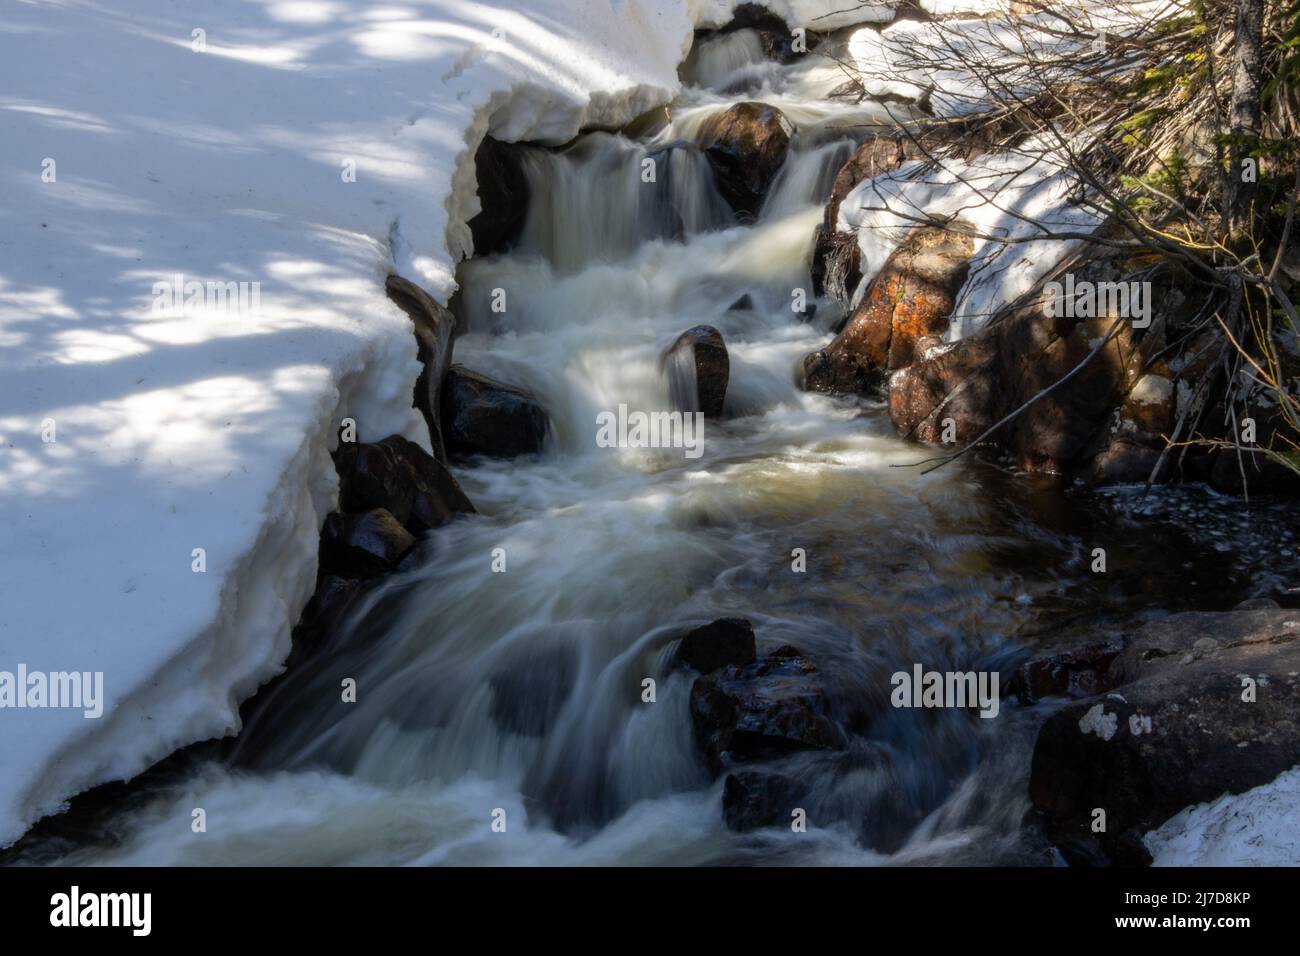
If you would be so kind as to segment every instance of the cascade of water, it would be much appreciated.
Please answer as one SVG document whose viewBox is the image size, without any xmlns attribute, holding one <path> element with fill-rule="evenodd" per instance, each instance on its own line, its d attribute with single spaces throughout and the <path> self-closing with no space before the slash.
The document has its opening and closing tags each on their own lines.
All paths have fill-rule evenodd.
<svg viewBox="0 0 1300 956">
<path fill-rule="evenodd" d="M 890 708 L 890 675 L 920 662 L 937 671 L 994 667 L 1066 587 L 1081 587 L 1076 544 L 1040 527 L 1011 492 L 988 492 L 963 465 L 922 477 L 898 466 L 917 457 L 877 411 L 798 390 L 792 371 L 800 356 L 825 343 L 825 331 L 791 315 L 791 290 L 807 286 L 811 237 L 834 176 L 854 141 L 823 133 L 834 110 L 819 101 L 790 110 L 800 134 L 757 224 L 737 227 L 693 141 L 705 116 L 730 102 L 715 90 L 688 91 L 670 127 L 647 142 L 593 132 L 563 151 L 530 149 L 525 160 L 533 198 L 522 240 L 514 252 L 462 265 L 457 361 L 531 390 L 551 415 L 554 441 L 536 460 L 478 461 L 457 473 L 480 513 L 430 534 L 420 566 L 374 585 L 325 646 L 267 697 L 241 737 L 234 770 L 213 765 L 130 821 L 120 848 L 75 854 L 70 862 L 313 863 L 521 863 L 860 862 L 878 859 L 862 845 L 900 847 L 899 860 L 991 860 L 1016 851 L 1034 717 L 1007 713 L 994 729 L 967 713 Z M 808 783 L 805 807 L 815 832 L 798 837 L 778 827 L 741 837 L 724 827 L 718 808 L 722 783 L 711 779 L 694 740 L 688 703 L 694 674 L 673 664 L 675 642 L 685 628 L 727 615 L 750 618 L 764 650 L 793 644 L 819 665 L 832 711 L 851 737 L 841 750 L 790 755 L 778 769 Z M 682 330 L 704 323 L 719 329 L 730 351 L 729 418 L 706 422 L 703 458 L 691 461 L 679 449 L 601 448 L 596 441 L 598 415 L 623 406 L 648 411 L 681 407 L 696 386 L 688 349 L 666 367 L 660 356 Z M 697 83 L 718 87 L 755 68 L 757 37 L 744 30 L 702 46 L 685 72 Z M 825 67 L 766 67 L 763 82 L 823 89 Z M 202 804 L 221 829 L 179 842 L 190 807 Z M 339 703 L 341 680 L 356 680 L 357 702 Z M 502 835 L 489 829 L 495 809 L 510 822 Z M 507 311 L 492 311 L 495 289 L 506 290 Z M 793 549 L 807 556 L 806 571 L 792 568 Z"/>
</svg>

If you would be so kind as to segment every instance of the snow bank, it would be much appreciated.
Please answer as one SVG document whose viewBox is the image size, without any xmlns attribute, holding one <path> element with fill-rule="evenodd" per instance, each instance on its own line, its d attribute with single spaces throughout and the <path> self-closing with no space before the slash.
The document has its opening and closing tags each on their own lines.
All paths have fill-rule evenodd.
<svg viewBox="0 0 1300 956">
<path fill-rule="evenodd" d="M 1156 866 L 1300 866 L 1300 771 L 1300 766 L 1282 774 L 1274 781 L 1237 795 L 1226 795 L 1211 803 L 1186 808 L 1143 838 Z"/>
<path fill-rule="evenodd" d="M 1051 152 L 1030 142 L 1020 151 L 988 154 L 970 161 L 943 158 L 935 169 L 918 160 L 892 173 L 862 182 L 847 195 L 840 207 L 838 229 L 858 233 L 862 278 L 859 295 L 917 221 L 959 219 L 975 232 L 970 273 L 957 298 L 946 339 L 953 342 L 983 327 L 1002 308 L 1028 293 L 1066 258 L 1077 252 L 1084 240 L 1064 236 L 1091 233 L 1102 221 L 1093 212 L 1070 203 L 1070 181 Z"/>
<path fill-rule="evenodd" d="M 958 116 L 981 111 L 988 106 L 987 91 L 969 65 L 993 77 L 999 91 L 1027 95 L 1040 90 L 1045 82 L 1070 82 L 1099 42 L 1099 35 L 1120 36 L 1187 10 L 1185 0 L 1140 0 L 1120 8 L 1107 4 L 1053 5 L 1052 12 L 1010 16 L 1001 0 L 940 0 L 922 3 L 924 8 L 937 16 L 973 12 L 992 16 L 928 22 L 902 19 L 880 30 L 867 27 L 853 33 L 848 48 L 869 96 L 899 96 L 917 101 L 928 94 L 935 116 Z M 1080 37 L 1068 36 L 1061 16 L 1069 16 L 1080 30 Z M 1033 59 L 1053 60 L 1040 68 L 1032 64 Z"/>
<path fill-rule="evenodd" d="M 455 261 L 470 247 L 465 221 L 478 210 L 471 156 L 483 135 L 561 143 L 586 125 L 618 125 L 676 93 L 676 71 L 697 22 L 730 16 L 731 0 L 428 0 L 417 7 L 348 0 L 116 0 L 97 4 L 10 4 L 0 34 L 0 183 L 0 569 L 0 670 L 103 672 L 106 703 L 102 719 L 84 719 L 81 709 L 0 709 L 0 847 L 81 789 L 133 775 L 180 746 L 238 729 L 237 704 L 282 667 L 292 626 L 311 592 L 320 523 L 337 498 L 328 452 L 341 418 L 354 417 L 363 441 L 400 431 L 420 440 L 422 424 L 410 405 L 417 365 L 409 321 L 383 294 L 384 277 L 394 268 L 444 302 L 453 290 Z M 823 30 L 840 0 L 779 0 L 776 12 Z M 866 20 L 866 11 L 836 14 L 835 25 Z"/>
</svg>

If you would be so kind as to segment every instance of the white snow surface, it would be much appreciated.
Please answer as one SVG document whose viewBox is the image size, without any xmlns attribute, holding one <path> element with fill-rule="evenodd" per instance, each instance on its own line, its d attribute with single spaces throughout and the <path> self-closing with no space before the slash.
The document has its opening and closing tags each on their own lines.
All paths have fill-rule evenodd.
<svg viewBox="0 0 1300 956">
<path fill-rule="evenodd" d="M 1185 809 L 1145 836 L 1144 841 L 1157 866 L 1300 866 L 1300 766 L 1282 774 L 1273 781 L 1237 795 L 1225 795 L 1214 801 Z"/>
<path fill-rule="evenodd" d="M 93 784 L 128 778 L 180 746 L 238 730 L 237 704 L 282 668 L 293 624 L 312 591 L 319 527 L 338 494 L 328 453 L 341 418 L 355 418 L 362 441 L 400 431 L 427 443 L 410 398 L 418 370 L 409 321 L 383 294 L 384 277 L 396 270 L 445 302 L 454 288 L 454 265 L 470 248 L 466 221 L 478 210 L 471 155 L 484 134 L 560 144 L 585 126 L 618 125 L 671 98 L 696 23 L 726 22 L 736 0 L 408 0 L 391 4 L 346 0 L 22 0 L 7 4 L 0 28 L 0 619 L 0 670 L 104 672 L 105 713 L 98 721 L 75 709 L 0 709 L 0 847 Z M 156 312 L 155 283 L 259 283 L 259 300 L 240 310 L 211 300 Z M 845 9 L 839 0 L 777 0 L 775 12 L 817 30 L 886 16 L 887 8 Z M 205 550 L 206 571 L 192 570 L 197 548 Z"/>
<path fill-rule="evenodd" d="M 958 295 L 945 341 L 955 341 L 981 329 L 1003 308 L 1033 290 L 1056 266 L 1079 249 L 1084 240 L 1067 236 L 1090 234 L 1102 221 L 1091 210 L 1071 204 L 1070 182 L 1051 152 L 1030 141 L 1021 151 L 993 153 L 969 161 L 941 158 L 936 168 L 916 160 L 889 174 L 863 181 L 847 195 L 840 206 L 838 229 L 857 232 L 862 275 L 859 296 L 911 229 L 925 220 L 955 218 L 969 225 L 975 233 L 970 274 Z"/>
</svg>

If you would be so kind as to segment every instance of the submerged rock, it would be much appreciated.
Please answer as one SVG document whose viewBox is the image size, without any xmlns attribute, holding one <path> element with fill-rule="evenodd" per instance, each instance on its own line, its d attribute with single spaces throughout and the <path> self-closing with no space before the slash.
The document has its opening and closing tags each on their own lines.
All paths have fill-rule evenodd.
<svg viewBox="0 0 1300 956">
<path fill-rule="evenodd" d="M 772 757 L 798 750 L 834 748 L 842 739 L 830 716 L 828 696 L 815 667 L 792 648 L 785 648 L 748 665 L 728 665 L 694 681 L 690 702 L 694 731 L 709 766 L 715 773 L 728 763 Z"/>
<path fill-rule="evenodd" d="M 458 365 L 451 365 L 445 380 L 443 394 L 443 429 L 451 455 L 482 455 L 504 458 L 541 452 L 550 426 L 548 416 L 536 399 L 525 390 L 502 383 Z"/>
<path fill-rule="evenodd" d="M 327 516 L 322 533 L 320 552 L 320 566 L 323 573 L 345 578 L 366 578 L 386 573 L 399 563 L 416 545 L 416 540 L 391 513 L 383 509 L 376 509 L 360 514 L 346 514 L 335 512 Z"/>
<path fill-rule="evenodd" d="M 678 651 L 678 658 L 685 664 L 705 675 L 727 665 L 744 666 L 757 660 L 755 636 L 751 622 L 742 618 L 724 618 L 694 629 L 682 638 Z"/>
<path fill-rule="evenodd" d="M 699 411 L 711 418 L 719 417 L 723 411 L 729 379 L 729 354 L 720 332 L 712 326 L 700 325 L 684 331 L 660 356 L 660 369 L 668 369 L 671 398 L 679 411 Z"/>
<path fill-rule="evenodd" d="M 384 508 L 409 531 L 417 535 L 444 525 L 458 514 L 474 513 L 475 509 L 445 465 L 402 436 L 393 435 L 377 443 L 341 444 L 335 456 L 340 482 L 339 507 L 346 512 L 361 512 Z"/>
<path fill-rule="evenodd" d="M 802 785 L 796 780 L 783 774 L 761 771 L 742 771 L 728 775 L 724 782 L 722 802 L 724 820 L 728 828 L 738 833 L 789 822 L 793 810 L 802 792 Z"/>
<path fill-rule="evenodd" d="M 950 231 L 927 227 L 916 230 L 891 256 L 872 283 L 844 328 L 828 346 L 804 358 L 804 388 L 822 392 L 870 394 L 882 387 L 889 371 L 910 366 L 917 357 L 917 341 L 946 331 L 957 295 L 967 278 L 972 247 L 971 239 Z"/>
<path fill-rule="evenodd" d="M 719 191 L 738 214 L 751 220 L 757 216 L 770 187 L 786 158 L 793 128 L 778 109 L 759 102 L 743 102 L 710 117 L 704 124 L 700 134 L 700 145 L 713 170 Z"/>
<path fill-rule="evenodd" d="M 1219 613 L 1182 613 L 1147 624 L 1110 667 L 1115 691 L 1071 704 L 1050 716 L 1039 732 L 1033 757 L 1028 795 L 1066 856 L 1080 861 L 1145 862 L 1139 836 L 1184 808 L 1269 782 L 1300 759 L 1300 611 L 1265 609 Z M 1097 809 L 1105 812 L 1105 832 L 1092 832 Z"/>
</svg>

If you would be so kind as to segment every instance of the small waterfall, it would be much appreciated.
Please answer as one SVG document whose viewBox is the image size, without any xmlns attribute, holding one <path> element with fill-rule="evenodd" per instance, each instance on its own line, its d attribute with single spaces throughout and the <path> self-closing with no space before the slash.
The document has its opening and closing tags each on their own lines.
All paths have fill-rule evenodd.
<svg viewBox="0 0 1300 956">
<path fill-rule="evenodd" d="M 726 226 L 734 219 L 729 208 L 715 191 L 708 162 L 694 147 L 680 140 L 641 145 L 617 134 L 592 133 L 562 152 L 533 148 L 525 152 L 525 170 L 534 198 L 519 245 L 519 254 L 543 256 L 562 272 L 571 272 L 595 261 L 612 261 L 626 256 L 648 239 L 677 239 Z"/>
<path fill-rule="evenodd" d="M 806 209 L 811 205 L 822 205 L 829 199 L 836 174 L 852 154 L 856 145 L 854 140 L 842 139 L 807 150 L 795 150 L 787 160 L 776 179 L 760 213 L 760 220 L 778 219 Z"/>
<path fill-rule="evenodd" d="M 686 412 L 694 412 L 699 410 L 699 399 L 697 369 L 694 344 L 683 344 L 669 349 L 665 358 L 666 372 L 670 400 L 674 409 Z"/>
<path fill-rule="evenodd" d="M 756 67 L 772 68 L 773 64 L 766 60 L 761 40 L 753 29 L 741 29 L 706 40 L 693 48 L 679 70 L 679 75 L 684 83 L 708 89 L 721 89 L 733 81 L 738 72 Z"/>
</svg>

